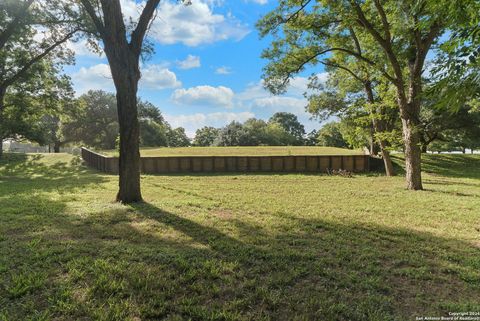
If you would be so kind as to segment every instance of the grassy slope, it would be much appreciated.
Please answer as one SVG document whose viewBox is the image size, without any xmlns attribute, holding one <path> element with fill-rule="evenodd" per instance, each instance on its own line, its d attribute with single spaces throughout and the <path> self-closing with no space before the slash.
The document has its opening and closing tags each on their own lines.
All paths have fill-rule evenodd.
<svg viewBox="0 0 480 321">
<path fill-rule="evenodd" d="M 426 158 L 425 192 L 406 192 L 401 176 L 390 179 L 380 176 L 358 175 L 353 178 L 313 175 L 251 175 L 143 176 L 142 181 L 146 203 L 133 206 L 123 206 L 112 202 L 117 182 L 116 177 L 95 173 L 78 165 L 77 160 L 68 155 L 11 156 L 0 163 L 0 320 L 159 320 L 408 320 L 414 316 L 439 315 L 448 311 L 479 311 L 480 283 L 480 157 L 431 155 Z"/>
<path fill-rule="evenodd" d="M 362 150 L 354 150 L 331 147 L 295 146 L 256 146 L 254 147 L 182 147 L 174 148 L 170 147 L 158 148 L 142 148 L 141 152 L 141 156 L 192 156 L 196 155 L 203 156 L 229 156 L 233 155 L 246 156 L 285 155 L 341 155 L 362 154 Z M 110 155 L 117 155 L 117 152 L 113 151 L 103 151 L 102 153 Z"/>
</svg>

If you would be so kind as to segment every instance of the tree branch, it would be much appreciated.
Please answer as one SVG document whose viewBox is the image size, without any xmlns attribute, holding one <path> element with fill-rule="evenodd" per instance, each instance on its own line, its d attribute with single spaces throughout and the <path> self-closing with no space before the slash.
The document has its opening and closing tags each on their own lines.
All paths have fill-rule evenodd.
<svg viewBox="0 0 480 321">
<path fill-rule="evenodd" d="M 277 27 L 281 24 L 287 23 L 298 15 L 309 3 L 311 3 L 312 0 L 309 0 L 304 3 L 301 4 L 300 8 L 291 14 L 285 19 L 279 23 L 276 27 Z"/>
<path fill-rule="evenodd" d="M 146 4 L 142 12 L 137 25 L 135 29 L 132 33 L 130 42 L 129 47 L 137 57 L 140 55 L 143 41 L 149 26 L 154 13 L 160 1 L 161 0 L 149 0 Z"/>
<path fill-rule="evenodd" d="M 0 35 L 0 49 L 2 49 L 5 45 L 8 40 L 13 34 L 15 30 L 19 25 L 22 19 L 26 16 L 26 12 L 33 2 L 35 0 L 27 0 L 24 4 L 22 8 L 4 30 Z"/>
<path fill-rule="evenodd" d="M 385 34 L 385 38 L 386 42 L 391 43 L 391 38 L 390 27 L 386 14 L 382 5 L 379 0 L 374 0 L 375 6 L 377 9 L 381 18 Z"/>
<path fill-rule="evenodd" d="M 80 0 L 88 14 L 92 20 L 97 30 L 103 38 L 107 35 L 106 34 L 104 23 L 101 20 L 97 15 L 94 8 L 91 3 L 90 0 Z"/>
<path fill-rule="evenodd" d="M 341 69 L 344 70 L 354 77 L 357 80 L 362 83 L 366 82 L 361 78 L 361 77 L 356 74 L 350 69 L 344 66 L 340 65 L 336 63 L 332 63 L 327 60 L 326 60 L 319 62 L 326 66 L 328 66 Z"/>
<path fill-rule="evenodd" d="M 49 54 L 53 50 L 60 45 L 64 43 L 74 35 L 79 29 L 75 29 L 68 33 L 62 38 L 52 44 L 47 48 L 40 54 L 34 57 L 29 61 L 17 72 L 11 77 L 3 82 L 0 86 L 3 87 L 7 87 L 11 85 L 23 75 L 27 72 L 29 68 Z"/>
<path fill-rule="evenodd" d="M 359 21 L 359 25 L 365 28 L 374 38 L 379 44 L 382 48 L 387 56 L 393 69 L 395 74 L 395 78 L 392 77 L 388 78 L 391 81 L 399 88 L 403 90 L 404 84 L 402 69 L 400 64 L 392 49 L 391 43 L 385 40 L 368 20 L 360 6 L 356 2 L 351 2 L 355 9 Z"/>
</svg>

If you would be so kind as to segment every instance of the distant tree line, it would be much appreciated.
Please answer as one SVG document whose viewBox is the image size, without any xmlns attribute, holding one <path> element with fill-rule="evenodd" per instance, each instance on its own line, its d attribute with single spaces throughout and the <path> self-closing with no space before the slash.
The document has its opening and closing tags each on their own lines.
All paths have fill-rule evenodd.
<svg viewBox="0 0 480 321">
<path fill-rule="evenodd" d="M 77 99 L 62 100 L 52 113 L 46 113 L 37 119 L 35 128 L 40 128 L 35 136 L 31 134 L 29 138 L 43 145 L 52 145 L 57 153 L 64 144 L 79 143 L 97 149 L 114 149 L 118 147 L 119 128 L 116 97 L 112 94 L 101 90 L 88 92 Z M 190 146 L 190 141 L 182 127 L 172 128 L 153 104 L 139 99 L 137 106 L 138 110 L 140 129 L 140 146 L 145 147 L 168 146 L 175 147 Z"/>
<path fill-rule="evenodd" d="M 249 119 L 243 123 L 234 121 L 222 128 L 204 127 L 197 130 L 193 144 L 195 146 L 248 146 L 271 145 L 275 146 L 290 145 L 305 145 L 305 128 L 298 120 L 297 116 L 293 114 L 285 112 L 277 112 L 267 121 L 254 118 Z"/>
<path fill-rule="evenodd" d="M 379 150 L 374 136 L 382 135 L 381 140 L 387 142 L 389 150 L 403 150 L 401 123 L 393 107 L 390 111 L 388 130 L 373 135 L 371 125 L 371 117 L 364 106 L 350 107 L 343 112 L 337 112 L 335 120 L 326 123 L 318 130 L 313 130 L 307 134 L 305 128 L 294 114 L 286 112 L 277 112 L 266 121 L 261 119 L 251 118 L 242 123 L 234 121 L 221 128 L 206 126 L 197 130 L 193 140 L 187 137 L 183 127 L 173 128 L 164 118 L 158 108 L 149 102 L 139 99 L 137 104 L 140 129 L 140 146 L 147 147 L 224 146 L 298 146 L 302 145 L 315 146 L 325 146 L 356 149 L 361 148 L 369 148 L 375 155 Z M 53 151 L 58 152 L 62 146 L 80 144 L 102 150 L 118 149 L 119 128 L 116 98 L 114 94 L 100 90 L 88 92 L 75 99 L 69 86 L 60 82 L 57 86 L 55 95 L 43 100 L 35 100 L 22 97 L 22 102 L 33 111 L 17 122 L 16 137 L 22 137 L 40 144 L 51 146 Z M 439 109 L 435 102 L 426 105 L 420 116 L 422 151 L 438 152 L 475 150 L 480 148 L 480 106 L 472 100 L 454 113 Z M 310 110 L 315 117 L 318 110 Z M 7 100 L 16 98 L 8 95 Z M 41 104 L 49 105 L 39 109 Z M 333 103 L 330 108 L 335 109 Z"/>
</svg>

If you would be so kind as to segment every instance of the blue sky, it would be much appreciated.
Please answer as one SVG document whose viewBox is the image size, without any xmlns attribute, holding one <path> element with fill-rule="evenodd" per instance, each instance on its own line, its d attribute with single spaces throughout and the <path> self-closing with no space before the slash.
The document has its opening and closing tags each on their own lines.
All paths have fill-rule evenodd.
<svg viewBox="0 0 480 321">
<path fill-rule="evenodd" d="M 149 39 L 155 44 L 155 54 L 142 64 L 142 78 L 139 88 L 139 97 L 155 104 L 173 127 L 183 126 L 189 136 L 193 137 L 196 129 L 205 126 L 220 127 L 234 120 L 242 122 L 249 118 L 254 117 L 267 120 L 272 114 L 278 111 L 292 112 L 297 115 L 308 131 L 322 127 L 318 122 L 309 120 L 309 115 L 303 110 L 306 102 L 302 95 L 306 88 L 307 77 L 313 70 L 308 71 L 293 80 L 291 87 L 285 95 L 273 96 L 263 89 L 261 82 L 262 67 L 268 62 L 260 58 L 262 50 L 268 46 L 268 39 L 260 39 L 255 28 L 256 21 L 265 14 L 275 8 L 276 0 L 193 0 L 192 5 L 186 7 L 173 0 L 163 0 L 159 8 L 158 14 L 149 34 Z M 94 54 L 87 49 L 84 41 L 68 45 L 76 52 L 76 64 L 65 69 L 71 77 L 78 96 L 90 89 L 101 89 L 114 92 L 114 87 L 105 58 Z M 141 9 L 142 2 L 131 0 L 122 0 L 124 15 L 136 18 Z M 319 74 L 323 70 L 314 70 Z"/>
</svg>

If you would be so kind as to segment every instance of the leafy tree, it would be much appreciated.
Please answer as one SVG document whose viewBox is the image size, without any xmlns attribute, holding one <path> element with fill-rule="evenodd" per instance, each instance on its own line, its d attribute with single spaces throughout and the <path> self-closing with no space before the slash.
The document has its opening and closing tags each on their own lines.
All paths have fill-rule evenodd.
<svg viewBox="0 0 480 321">
<path fill-rule="evenodd" d="M 48 95 L 47 91 L 53 88 L 40 76 L 46 73 L 55 74 L 59 72 L 59 65 L 73 61 L 71 53 L 64 45 L 66 41 L 73 38 L 78 29 L 76 21 L 77 13 L 70 8 L 70 1 L 53 0 L 49 1 L 19 0 L 5 0 L 0 2 L 0 64 L 0 142 L 8 136 L 18 135 L 24 138 L 32 133 L 23 126 L 22 121 L 32 121 L 31 117 L 34 112 L 25 106 L 35 106 L 34 102 L 26 105 L 12 105 L 11 102 L 21 100 L 27 101 L 33 98 Z M 20 122 L 17 124 L 11 123 L 12 118 Z M 0 143 L 0 158 L 3 151 Z M 23 130 L 16 132 L 15 128 Z"/>
<path fill-rule="evenodd" d="M 72 118 L 72 121 L 66 126 L 66 130 L 70 133 L 69 136 L 73 136 L 75 141 L 80 141 L 91 147 L 102 149 L 114 149 L 118 133 L 119 127 L 117 119 L 117 109 L 116 100 L 114 95 L 100 90 L 96 91 L 92 90 L 79 97 L 79 103 L 80 107 L 76 117 Z"/>
<path fill-rule="evenodd" d="M 478 0 L 465 1 L 427 0 L 420 2 L 416 1 L 362 1 L 348 0 L 319 2 L 286 0 L 280 2 L 279 6 L 258 23 L 262 35 L 272 34 L 274 38 L 272 45 L 263 55 L 271 61 L 265 70 L 266 87 L 275 93 L 285 90 L 289 80 L 292 76 L 304 70 L 305 66 L 327 60 L 332 53 L 340 52 L 351 58 L 359 59 L 368 64 L 378 77 L 394 86 L 397 99 L 397 106 L 402 124 L 405 155 L 407 189 L 422 190 L 419 122 L 424 80 L 422 76 L 427 55 L 435 43 L 446 30 L 471 16 L 472 9 L 478 8 Z M 361 53 L 357 47 L 357 42 L 362 47 Z"/>
<path fill-rule="evenodd" d="M 277 112 L 269 119 L 269 123 L 277 123 L 288 133 L 293 136 L 297 140 L 293 143 L 296 145 L 303 145 L 303 139 L 305 134 L 305 130 L 303 125 L 299 122 L 297 116 L 291 113 L 285 112 Z"/>
<path fill-rule="evenodd" d="M 140 146 L 152 147 L 163 146 L 168 146 L 168 140 L 167 133 L 171 129 L 168 123 L 166 122 L 158 108 L 153 105 L 152 103 L 140 100 L 138 102 L 138 107 L 140 139 Z"/>
<path fill-rule="evenodd" d="M 205 126 L 197 130 L 193 144 L 195 146 L 212 146 L 216 138 L 218 137 L 220 130 L 216 128 L 212 127 Z"/>
<path fill-rule="evenodd" d="M 62 116 L 63 120 L 61 125 L 62 133 L 65 141 L 72 142 L 81 142 L 89 146 L 100 149 L 115 149 L 117 140 L 119 127 L 118 120 L 117 103 L 115 95 L 101 90 L 94 91 L 92 90 L 78 98 L 77 104 L 77 108 L 71 108 Z M 153 104 L 139 100 L 138 107 L 138 114 L 140 117 L 140 144 L 143 146 L 167 146 L 168 142 L 167 136 L 167 132 L 171 130 L 169 125 L 164 119 L 160 112 Z"/>
<path fill-rule="evenodd" d="M 59 76 L 57 69 L 46 59 L 36 63 L 43 68 L 36 68 L 38 73 L 32 74 L 27 82 L 16 82 L 9 87 L 9 91 L 4 99 L 4 107 L 2 115 L 2 121 L 0 128 L 3 138 L 21 139 L 25 139 L 36 142 L 40 144 L 45 144 L 49 143 L 49 138 L 46 132 L 47 125 L 51 125 L 52 121 L 45 123 L 41 120 L 47 120 L 48 116 L 58 118 L 59 113 L 62 108 L 62 102 L 67 101 L 71 101 L 73 97 L 70 81 L 68 77 Z"/>
<path fill-rule="evenodd" d="M 241 123 L 234 121 L 232 122 L 220 130 L 220 132 L 217 138 L 214 143 L 215 146 L 242 146 L 246 135 L 243 127 Z"/>
<path fill-rule="evenodd" d="M 340 124 L 337 122 L 331 122 L 324 125 L 318 132 L 317 140 L 319 146 L 327 146 L 344 148 L 347 147 L 347 143 L 343 137 L 340 128 Z"/>
<path fill-rule="evenodd" d="M 316 146 L 317 144 L 318 131 L 315 129 L 308 133 L 305 139 L 305 145 L 308 146 Z"/>
<path fill-rule="evenodd" d="M 266 132 L 267 124 L 265 121 L 255 118 L 251 118 L 244 122 L 243 126 L 244 136 L 242 140 L 242 144 L 246 146 L 250 146 L 267 145 L 271 142 Z"/>
<path fill-rule="evenodd" d="M 272 146 L 293 145 L 299 145 L 299 141 L 297 137 L 288 132 L 283 125 L 276 121 L 270 121 L 267 123 L 261 119 L 251 118 L 244 122 L 243 124 L 235 121 L 220 129 L 217 136 L 214 141 L 213 145 L 218 146 L 249 146 L 268 145 Z M 298 122 L 298 121 L 295 115 L 295 121 Z M 297 126 L 303 128 L 303 125 Z M 283 120 L 282 116 L 278 117 Z"/>
<path fill-rule="evenodd" d="M 177 128 L 168 130 L 166 134 L 167 136 L 168 145 L 171 147 L 185 147 L 190 146 L 190 140 L 187 136 L 183 127 L 179 127 Z"/>
<path fill-rule="evenodd" d="M 424 136 L 431 139 L 425 143 L 425 149 L 427 145 L 431 151 L 452 151 L 459 150 L 463 152 L 467 149 L 474 150 L 480 147 L 480 111 L 476 107 L 477 101 L 472 101 L 462 106 L 457 112 L 447 112 L 438 108 L 435 109 L 428 115 L 429 117 L 424 116 L 424 120 L 435 119 L 438 121 L 431 121 L 437 126 L 429 126 L 429 123 L 425 122 Z"/>
<path fill-rule="evenodd" d="M 290 133 L 286 131 L 284 127 L 280 124 L 276 122 L 269 122 L 265 130 L 267 139 L 266 144 L 272 146 L 285 146 L 298 145 L 299 143 L 298 138 L 294 136 Z"/>
<path fill-rule="evenodd" d="M 69 84 L 64 89 L 61 96 L 53 97 L 50 98 L 47 103 L 49 108 L 46 107 L 39 110 L 43 113 L 38 125 L 42 134 L 43 142 L 37 140 L 33 140 L 41 144 L 47 144 L 49 148 L 53 146 L 53 151 L 56 153 L 60 152 L 61 147 L 75 140 L 69 131 L 65 126 L 67 124 L 76 117 L 79 106 L 78 101 L 73 98 L 73 90 Z"/>
<path fill-rule="evenodd" d="M 166 122 L 160 111 L 156 106 L 151 103 L 147 101 L 142 101 L 140 98 L 138 101 L 138 113 L 139 119 L 147 119 L 155 122 L 159 124 L 162 124 L 167 123 Z"/>
<path fill-rule="evenodd" d="M 149 147 L 168 146 L 168 140 L 167 133 L 169 129 L 164 125 L 157 122 L 151 119 L 147 118 L 148 119 L 140 119 L 140 145 L 142 146 Z"/>
<path fill-rule="evenodd" d="M 452 110 L 457 110 L 466 104 L 472 99 L 480 99 L 480 23 L 478 19 L 478 13 L 480 6 L 478 2 L 471 2 L 469 1 L 463 4 L 466 8 L 465 13 L 467 15 L 465 19 L 458 21 L 458 23 L 450 27 L 451 37 L 439 46 L 440 55 L 436 57 L 431 73 L 432 77 L 431 84 L 427 90 L 429 98 L 435 98 L 439 107 Z"/>
<path fill-rule="evenodd" d="M 138 83 L 141 77 L 139 65 L 139 60 L 143 50 L 145 50 L 144 42 L 149 26 L 155 15 L 155 11 L 161 0 L 147 0 L 137 22 L 126 27 L 124 20 L 120 0 L 79 0 L 83 8 L 90 18 L 88 26 L 94 25 L 93 35 L 98 39 L 102 40 L 105 53 L 109 63 L 113 79 L 117 92 L 116 96 L 117 100 L 120 137 L 119 186 L 117 201 L 125 203 L 142 201 L 140 181 L 139 126 L 137 104 L 137 97 Z"/>
</svg>

